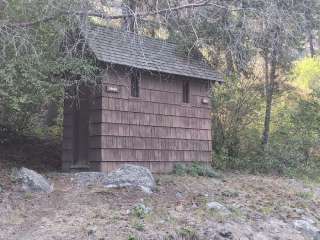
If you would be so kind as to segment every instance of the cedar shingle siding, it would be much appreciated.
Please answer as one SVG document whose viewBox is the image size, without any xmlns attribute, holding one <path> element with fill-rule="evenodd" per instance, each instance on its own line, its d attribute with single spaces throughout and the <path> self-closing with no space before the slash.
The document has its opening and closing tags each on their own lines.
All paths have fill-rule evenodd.
<svg viewBox="0 0 320 240">
<path fill-rule="evenodd" d="M 191 60 L 193 68 L 203 69 L 201 75 L 197 75 L 190 65 L 184 65 L 185 70 L 181 69 L 185 59 L 181 57 L 173 58 L 173 43 L 168 47 L 166 43 L 148 38 L 143 38 L 151 44 L 148 48 L 143 44 L 143 51 L 153 55 L 151 62 L 156 63 L 155 59 L 161 59 L 165 61 L 167 66 L 160 64 L 157 71 L 146 65 L 140 58 L 137 51 L 134 56 L 139 66 L 133 64 L 129 65 L 130 61 L 124 63 L 122 59 L 133 58 L 123 53 L 124 49 L 114 45 L 111 51 L 106 45 L 116 39 L 116 33 L 123 37 L 119 32 L 108 29 L 99 29 L 93 45 L 88 39 L 89 46 L 100 60 L 110 63 L 102 76 L 102 81 L 99 94 L 94 97 L 90 96 L 83 96 L 82 102 L 87 103 L 89 98 L 90 106 L 87 112 L 89 119 L 86 126 L 76 126 L 82 120 L 86 120 L 85 113 L 78 110 L 65 100 L 64 123 L 63 166 L 66 171 L 73 167 L 80 168 L 88 167 L 92 170 L 110 171 L 125 163 L 139 164 L 148 167 L 154 172 L 166 172 L 172 169 L 173 165 L 178 162 L 207 162 L 211 160 L 211 122 L 210 115 L 211 109 L 208 95 L 210 91 L 210 80 L 221 81 L 219 75 L 208 68 L 205 64 Z M 133 72 L 138 78 L 138 97 L 132 96 L 132 80 Z M 185 104 L 183 97 L 184 82 L 189 83 L 189 102 Z M 76 136 L 86 136 L 84 129 L 88 129 L 89 134 L 86 140 L 75 140 Z M 126 33 L 124 38 L 132 39 L 132 33 Z M 136 51 L 122 43 L 128 52 Z M 83 144 L 88 144 L 87 148 L 79 150 L 79 145 L 83 148 Z M 162 49 L 160 53 L 155 47 L 156 45 Z M 106 36 L 107 31 L 112 34 Z M 81 115 L 81 119 L 75 119 Z M 100 37 L 99 31 L 103 32 Z M 180 74 L 179 70 L 185 72 Z M 175 70 L 175 74 L 170 74 Z M 205 103 L 204 99 L 209 103 Z"/>
</svg>

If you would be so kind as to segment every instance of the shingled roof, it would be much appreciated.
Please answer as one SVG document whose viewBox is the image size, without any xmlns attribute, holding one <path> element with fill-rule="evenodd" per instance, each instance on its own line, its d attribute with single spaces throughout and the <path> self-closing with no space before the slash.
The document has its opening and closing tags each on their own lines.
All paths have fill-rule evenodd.
<svg viewBox="0 0 320 240">
<path fill-rule="evenodd" d="M 188 57 L 177 49 L 177 45 L 168 42 L 139 35 L 130 32 L 126 32 L 104 27 L 90 26 L 86 30 L 84 35 L 90 49 L 94 53 L 98 60 L 109 63 L 123 65 L 141 69 L 196 78 L 222 82 L 223 81 L 222 76 L 203 61 Z"/>
</svg>

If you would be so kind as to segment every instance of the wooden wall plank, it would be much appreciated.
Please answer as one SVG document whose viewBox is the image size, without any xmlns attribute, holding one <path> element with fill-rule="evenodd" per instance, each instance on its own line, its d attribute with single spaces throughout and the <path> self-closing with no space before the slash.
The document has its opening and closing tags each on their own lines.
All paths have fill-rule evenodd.
<svg viewBox="0 0 320 240">
<path fill-rule="evenodd" d="M 125 136 L 126 137 L 115 136 L 96 136 L 91 138 L 90 144 L 90 148 L 99 148 L 134 149 L 141 149 L 145 150 L 147 149 L 158 150 L 156 149 L 163 150 L 174 150 L 181 151 L 179 150 L 206 151 L 211 151 L 211 146 L 210 141 L 204 140 L 193 140 L 178 139 L 156 138 L 148 138 L 147 142 L 145 137 L 131 137 Z"/>
<path fill-rule="evenodd" d="M 211 127 L 211 119 L 207 118 L 207 119 L 196 118 L 192 117 L 168 116 L 159 114 L 154 114 L 133 112 L 117 111 L 112 111 L 104 110 L 101 117 L 100 115 L 100 111 L 93 112 L 91 119 L 90 118 L 91 123 L 114 123 L 135 125 L 150 126 L 159 126 L 173 128 L 171 127 L 178 128 L 184 128 L 209 130 Z"/>
<path fill-rule="evenodd" d="M 124 70 L 120 71 L 116 69 L 106 73 L 102 85 L 102 93 L 101 104 L 97 104 L 91 118 L 92 125 L 90 147 L 101 151 L 102 169 L 109 171 L 123 162 L 136 162 L 147 166 L 157 171 L 171 168 L 173 163 L 177 161 L 189 162 L 196 161 L 205 162 L 211 160 L 211 121 L 210 116 L 211 106 L 202 103 L 202 99 L 208 97 L 209 90 L 207 81 L 191 80 L 191 89 L 190 104 L 182 104 L 182 81 L 186 78 L 180 77 L 164 77 L 157 74 L 143 73 L 140 85 L 140 98 L 130 97 L 130 75 Z M 111 93 L 105 90 L 108 85 L 119 89 L 119 93 Z M 110 162 L 104 165 L 104 161 Z"/>
</svg>

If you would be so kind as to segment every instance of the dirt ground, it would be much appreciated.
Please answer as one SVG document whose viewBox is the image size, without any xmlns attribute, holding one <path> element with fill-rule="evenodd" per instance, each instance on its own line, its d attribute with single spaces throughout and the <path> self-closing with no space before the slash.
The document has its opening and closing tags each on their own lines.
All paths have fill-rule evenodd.
<svg viewBox="0 0 320 240">
<path fill-rule="evenodd" d="M 59 143 L 45 142 L 33 139 L 9 146 L 0 146 L 0 240 L 104 240 L 124 240 L 153 239 L 218 240 L 222 239 L 247 240 L 263 240 L 267 239 L 282 240 L 293 240 L 312 239 L 293 228 L 293 221 L 300 219 L 308 219 L 314 221 L 315 226 L 320 227 L 320 184 L 308 183 L 297 180 L 268 176 L 258 176 L 230 173 L 224 173 L 223 178 L 219 179 L 200 177 L 165 175 L 156 175 L 157 189 L 151 196 L 136 189 L 108 189 L 97 186 L 86 187 L 77 185 L 74 180 L 74 174 L 59 173 L 60 155 Z M 12 167 L 27 167 L 47 176 L 54 185 L 54 190 L 51 194 L 29 193 L 23 192 L 18 184 L 12 181 L 10 175 Z M 206 204 L 212 201 L 219 202 L 230 210 L 231 214 L 227 215 L 208 209 Z M 152 209 L 150 213 L 143 215 L 133 209 L 139 202 Z"/>
<path fill-rule="evenodd" d="M 174 239 L 167 236 L 183 233 L 195 237 L 187 239 L 272 239 L 287 240 L 311 239 L 294 229 L 292 223 L 296 219 L 308 218 L 314 220 L 316 225 L 320 226 L 320 186 L 316 184 L 308 184 L 295 180 L 276 177 L 257 176 L 236 174 L 224 174 L 223 179 L 217 179 L 198 177 L 166 175 L 156 176 L 157 182 L 157 191 L 149 196 L 137 189 L 106 189 L 98 186 L 80 187 L 73 180 L 74 175 L 55 172 L 47 173 L 47 177 L 54 183 L 54 192 L 47 194 L 24 193 L 20 190 L 19 186 L 11 182 L 9 174 L 2 173 L 2 191 L 0 195 L 0 239 L 7 240 L 19 239 L 28 240 L 33 240 L 110 239 L 118 240 L 151 239 Z M 207 209 L 206 204 L 211 201 L 216 201 L 231 209 L 231 215 L 225 215 Z M 137 203 L 142 203 L 153 210 L 149 213 L 142 217 L 132 210 Z"/>
</svg>

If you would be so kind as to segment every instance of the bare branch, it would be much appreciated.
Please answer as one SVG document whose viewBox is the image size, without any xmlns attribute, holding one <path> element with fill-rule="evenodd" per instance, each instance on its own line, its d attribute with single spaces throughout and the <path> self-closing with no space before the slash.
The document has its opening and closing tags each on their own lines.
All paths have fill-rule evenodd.
<svg viewBox="0 0 320 240">
<path fill-rule="evenodd" d="M 29 27 L 54 20 L 62 16 L 66 16 L 71 15 L 79 16 L 96 17 L 107 20 L 111 20 L 122 19 L 130 17 L 145 17 L 150 16 L 167 14 L 169 12 L 175 12 L 184 9 L 193 8 L 197 8 L 205 6 L 212 5 L 209 0 L 204 0 L 206 1 L 201 1 L 194 3 L 187 4 L 175 7 L 170 7 L 163 9 L 158 10 L 149 12 L 138 13 L 134 13 L 115 15 L 108 15 L 103 12 L 77 11 L 61 11 L 53 16 L 49 16 L 35 21 L 23 22 L 10 23 L 9 21 L 0 21 L 0 27 L 12 27 L 10 28 L 19 27 Z"/>
</svg>

